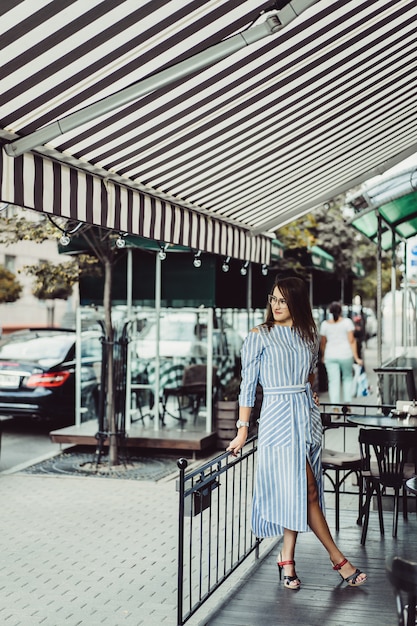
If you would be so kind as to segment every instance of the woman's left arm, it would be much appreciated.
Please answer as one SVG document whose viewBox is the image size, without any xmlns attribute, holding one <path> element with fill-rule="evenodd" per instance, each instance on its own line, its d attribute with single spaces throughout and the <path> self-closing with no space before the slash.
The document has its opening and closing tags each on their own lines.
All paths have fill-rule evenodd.
<svg viewBox="0 0 417 626">
<path fill-rule="evenodd" d="M 314 391 L 312 394 L 314 403 L 317 405 L 315 406 L 319 406 L 320 403 L 318 393 Z M 308 377 L 308 381 L 312 388 L 315 379 L 315 375 L 314 373 L 310 373 Z"/>
</svg>

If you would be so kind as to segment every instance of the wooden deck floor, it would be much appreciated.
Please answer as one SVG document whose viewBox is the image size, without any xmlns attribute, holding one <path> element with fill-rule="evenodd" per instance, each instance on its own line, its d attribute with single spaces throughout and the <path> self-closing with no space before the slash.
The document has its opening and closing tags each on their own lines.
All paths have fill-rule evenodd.
<svg viewBox="0 0 417 626">
<path fill-rule="evenodd" d="M 182 423 L 166 414 L 165 419 L 165 426 L 160 423 L 157 431 L 154 422 L 148 415 L 132 424 L 127 434 L 126 445 L 131 448 L 179 451 L 198 453 L 208 453 L 216 450 L 217 436 L 215 432 L 206 432 L 204 414 L 199 415 L 195 423 L 192 415 L 185 412 L 186 422 Z M 88 446 L 97 446 L 96 434 L 98 430 L 98 424 L 96 420 L 92 420 L 77 426 L 70 426 L 54 430 L 49 433 L 51 440 L 55 443 Z M 103 444 L 108 446 L 108 439 Z"/>
<path fill-rule="evenodd" d="M 300 534 L 296 554 L 297 572 L 302 582 L 302 588 L 296 592 L 285 589 L 279 581 L 276 560 L 277 550 L 272 551 L 251 574 L 243 578 L 237 589 L 213 616 L 203 623 L 207 626 L 335 626 L 357 625 L 378 626 L 393 626 L 397 624 L 394 596 L 385 572 L 385 562 L 387 558 L 396 555 L 417 560 L 417 519 L 413 503 L 410 502 L 411 513 L 407 522 L 400 517 L 398 536 L 394 540 L 391 535 L 392 513 L 384 512 L 385 536 L 381 537 L 376 513 L 372 511 L 366 546 L 360 546 L 360 527 L 356 525 L 355 510 L 341 510 L 341 529 L 335 539 L 350 560 L 368 574 L 367 584 L 355 589 L 340 583 L 341 579 L 337 572 L 332 570 L 327 559 L 327 553 L 312 533 Z M 333 527 L 333 510 L 328 510 L 329 527 Z"/>
</svg>

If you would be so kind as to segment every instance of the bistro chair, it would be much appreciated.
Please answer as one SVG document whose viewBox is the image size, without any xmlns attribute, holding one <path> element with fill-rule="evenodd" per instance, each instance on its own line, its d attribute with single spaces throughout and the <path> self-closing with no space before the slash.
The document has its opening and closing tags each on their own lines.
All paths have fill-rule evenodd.
<svg viewBox="0 0 417 626">
<path fill-rule="evenodd" d="M 416 622 L 417 573 L 417 563 L 409 561 L 397 556 L 387 560 L 386 566 L 386 570 L 388 578 L 393 588 L 395 596 L 398 621 L 398 626 L 415 626 Z"/>
<path fill-rule="evenodd" d="M 186 422 L 182 412 L 184 408 L 183 399 L 188 397 L 189 401 L 187 408 L 191 407 L 195 424 L 200 409 L 201 403 L 206 400 L 207 384 L 207 366 L 202 364 L 193 364 L 184 368 L 184 370 L 181 384 L 176 387 L 165 387 L 162 393 L 162 421 L 164 424 L 164 418 L 167 411 L 167 404 L 170 397 L 177 398 L 178 418 L 180 422 Z M 217 390 L 217 367 L 213 367 L 212 372 L 212 392 L 214 397 Z"/>
<path fill-rule="evenodd" d="M 335 523 L 336 531 L 339 531 L 340 511 L 340 494 L 347 478 L 353 474 L 356 474 L 359 489 L 358 522 L 361 518 L 363 484 L 361 470 L 362 464 L 360 451 L 350 452 L 335 450 L 324 447 L 322 454 L 322 468 L 323 474 L 329 481 L 332 487 L 331 491 L 335 493 Z M 338 422 L 332 421 L 332 414 L 324 411 L 321 415 L 324 432 L 331 429 L 346 428 L 353 427 L 348 423 L 344 419 Z M 343 418 L 347 413 L 347 407 L 343 405 L 342 410 Z M 335 417 L 340 417 L 337 413 Z"/>
<path fill-rule="evenodd" d="M 376 495 L 381 536 L 384 534 L 384 527 L 382 501 L 382 496 L 389 489 L 393 491 L 393 517 L 392 536 L 396 537 L 397 533 L 400 495 L 402 494 L 403 510 L 403 517 L 407 520 L 407 492 L 405 483 L 416 471 L 417 431 L 407 430 L 373 429 L 360 429 L 359 440 L 362 459 L 362 475 L 365 485 L 365 501 L 363 507 L 363 523 L 361 544 L 365 545 L 369 519 L 372 496 Z M 407 462 L 411 453 L 413 457 L 413 463 Z"/>
</svg>

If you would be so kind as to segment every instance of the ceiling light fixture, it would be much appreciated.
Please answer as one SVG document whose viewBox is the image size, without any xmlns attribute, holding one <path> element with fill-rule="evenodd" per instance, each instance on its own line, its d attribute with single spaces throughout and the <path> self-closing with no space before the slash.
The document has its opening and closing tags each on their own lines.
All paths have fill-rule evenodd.
<svg viewBox="0 0 417 626">
<path fill-rule="evenodd" d="M 199 250 L 195 253 L 194 257 L 193 262 L 194 267 L 199 268 L 201 267 L 202 262 L 200 257 L 202 252 L 203 251 Z"/>
<path fill-rule="evenodd" d="M 231 257 L 229 255 L 223 262 L 222 267 L 222 271 L 226 273 L 229 271 L 230 267 L 229 265 Z"/>
<path fill-rule="evenodd" d="M 63 235 L 61 236 L 59 241 L 61 245 L 66 247 L 67 246 L 70 244 L 71 240 L 71 239 L 67 232 L 64 231 Z"/>
<path fill-rule="evenodd" d="M 116 240 L 115 244 L 117 248 L 122 249 L 126 246 L 126 242 L 125 237 L 126 237 L 128 233 L 119 233 L 118 239 Z"/>
<path fill-rule="evenodd" d="M 161 261 L 165 260 L 167 255 L 166 252 L 166 248 L 167 244 L 163 243 L 164 244 L 160 243 L 160 250 L 158 253 L 158 255 Z"/>
<path fill-rule="evenodd" d="M 246 276 L 247 274 L 248 267 L 249 265 L 249 261 L 246 261 L 242 266 L 240 270 L 240 272 L 242 276 Z"/>
</svg>

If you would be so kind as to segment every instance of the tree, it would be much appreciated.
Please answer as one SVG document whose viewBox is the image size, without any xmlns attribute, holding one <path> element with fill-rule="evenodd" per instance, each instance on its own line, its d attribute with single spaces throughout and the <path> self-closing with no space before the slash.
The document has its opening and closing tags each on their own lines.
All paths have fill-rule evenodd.
<svg viewBox="0 0 417 626">
<path fill-rule="evenodd" d="M 4 266 L 0 265 L 0 303 L 9 303 L 17 301 L 21 295 L 22 287 L 16 277 L 11 271 L 7 270 Z"/>
<path fill-rule="evenodd" d="M 38 220 L 32 221 L 22 217 L 0 218 L 5 227 L 1 230 L 0 242 L 5 244 L 25 240 L 31 240 L 41 243 L 48 239 L 62 240 L 63 236 L 73 236 L 83 243 L 78 260 L 78 273 L 74 265 L 70 262 L 67 267 L 68 275 L 65 279 L 68 286 L 80 271 L 97 271 L 96 264 L 97 259 L 103 270 L 104 274 L 103 307 L 104 313 L 104 341 L 107 346 L 114 346 L 114 334 L 111 311 L 113 266 L 124 251 L 120 251 L 115 244 L 120 235 L 109 230 L 88 224 L 84 224 L 63 218 L 52 218 L 41 215 Z M 109 349 L 107 353 L 107 361 L 102 365 L 106 367 L 106 418 L 109 435 L 109 465 L 116 465 L 118 461 L 118 448 L 115 405 L 114 374 L 114 365 L 113 350 Z M 39 265 L 30 270 L 33 275 L 42 277 L 35 289 L 41 294 L 46 294 L 48 290 L 45 281 L 48 270 L 52 270 L 50 276 L 56 288 L 57 293 L 59 281 L 64 280 L 61 272 L 66 264 L 42 269 Z"/>
<path fill-rule="evenodd" d="M 343 210 L 344 200 L 342 196 L 335 199 L 330 206 L 323 206 L 291 223 L 277 231 L 277 236 L 287 248 L 302 248 L 317 245 L 333 256 L 335 260 L 335 273 L 344 280 L 348 277 L 357 263 L 361 263 L 365 271 L 365 278 L 356 278 L 353 282 L 354 292 L 361 296 L 362 301 L 369 300 L 375 306 L 377 278 L 377 246 L 349 225 Z M 389 254 L 382 252 L 382 291 L 383 295 L 391 289 L 391 258 Z M 283 265 L 280 261 L 280 267 L 289 267 L 298 273 L 302 274 L 307 272 L 296 259 L 285 259 Z M 397 270 L 397 282 L 399 286 L 400 274 Z"/>
<path fill-rule="evenodd" d="M 79 273 L 78 264 L 72 260 L 71 261 L 58 264 L 54 264 L 48 261 L 41 261 L 36 265 L 26 266 L 23 268 L 26 273 L 35 277 L 36 280 L 32 290 L 33 295 L 41 300 L 53 300 L 60 299 L 67 300 L 72 293 L 73 286 L 78 280 Z M 54 326 L 54 309 L 53 307 L 49 325 Z"/>
<path fill-rule="evenodd" d="M 294 221 L 285 226 L 281 227 L 276 233 L 277 238 L 283 243 L 286 249 L 299 249 L 308 248 L 316 244 L 316 237 L 314 232 L 317 227 L 316 219 L 313 213 L 309 213 Z M 281 271 L 291 270 L 302 276 L 306 276 L 309 270 L 305 268 L 297 258 L 293 257 L 284 258 L 279 260 L 279 267 Z"/>
</svg>

